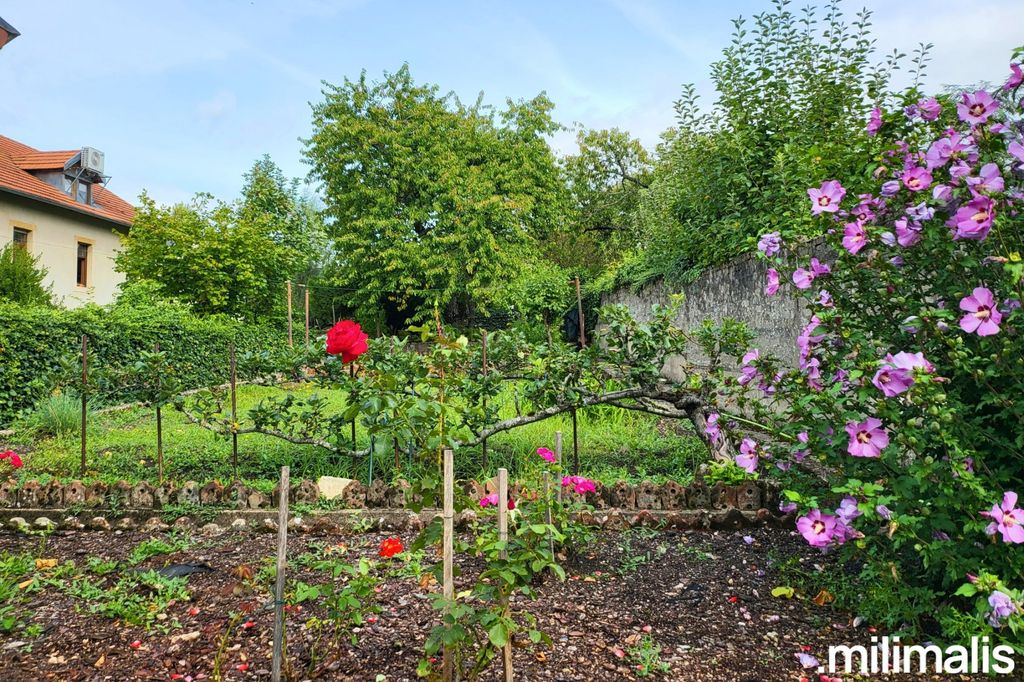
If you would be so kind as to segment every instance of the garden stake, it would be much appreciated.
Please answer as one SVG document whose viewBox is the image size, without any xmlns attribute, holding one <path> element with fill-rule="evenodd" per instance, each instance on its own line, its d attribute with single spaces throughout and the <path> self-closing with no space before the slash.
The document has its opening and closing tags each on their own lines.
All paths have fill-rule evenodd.
<svg viewBox="0 0 1024 682">
<path fill-rule="evenodd" d="M 561 431 L 555 431 L 555 448 L 556 464 L 561 472 L 562 460 L 562 435 Z M 562 493 L 563 489 L 562 485 L 558 485 L 556 491 L 557 504 L 561 505 L 563 496 Z"/>
<path fill-rule="evenodd" d="M 292 285 L 289 279 L 286 284 L 287 290 L 287 307 L 288 329 L 288 339 L 289 347 L 293 347 L 292 313 Z"/>
<path fill-rule="evenodd" d="M 351 430 L 352 450 L 355 451 L 356 449 L 356 420 L 354 416 L 351 425 Z M 355 377 L 355 367 L 354 362 L 350 365 L 350 375 L 353 380 Z"/>
<path fill-rule="evenodd" d="M 453 531 L 454 509 L 454 479 L 453 450 L 445 449 L 443 453 L 443 594 L 445 602 L 444 615 L 450 613 L 454 598 L 453 565 Z M 443 657 L 442 678 L 443 682 L 453 682 L 454 676 L 454 661 L 450 647 L 446 645 L 443 649 Z"/>
<path fill-rule="evenodd" d="M 498 468 L 498 527 L 499 541 L 506 544 L 508 540 L 508 472 L 506 468 Z M 512 682 L 513 677 L 512 668 L 512 656 L 511 641 L 507 640 L 503 647 L 502 656 L 505 682 Z M 503 617 L 507 617 L 509 613 L 507 600 L 504 605 Z M 501 550 L 500 556 L 503 561 L 508 558 L 507 550 Z"/>
<path fill-rule="evenodd" d="M 546 522 L 549 527 L 547 532 L 548 538 L 549 551 L 551 555 L 551 559 L 554 560 L 553 539 L 550 528 L 553 522 L 552 516 L 550 490 L 550 473 L 546 470 L 543 474 L 543 488 L 546 511 Z"/>
<path fill-rule="evenodd" d="M 283 601 L 285 581 L 287 541 L 288 505 L 289 491 L 289 466 L 282 466 L 279 485 L 279 501 L 275 596 L 274 600 L 275 614 L 273 637 L 272 670 L 272 682 L 280 682 L 281 676 L 283 645 L 285 632 Z"/>
<path fill-rule="evenodd" d="M 232 442 L 232 460 L 234 472 L 234 479 L 238 481 L 238 435 L 237 431 L 238 427 L 237 416 L 237 367 L 236 348 L 233 340 L 229 345 L 230 379 L 231 401 L 231 420 Z"/>
<path fill-rule="evenodd" d="M 578 275 L 575 279 L 575 284 L 579 322 L 579 343 L 581 348 L 586 347 L 586 338 L 584 314 L 582 304 L 580 282 Z"/>
<path fill-rule="evenodd" d="M 394 447 L 395 463 L 395 471 L 400 474 L 401 472 L 400 450 L 397 438 L 393 442 Z"/>
<path fill-rule="evenodd" d="M 371 434 L 370 443 L 369 459 L 368 482 L 368 486 L 372 485 L 373 481 L 373 475 L 374 461 L 373 459 L 375 447 L 375 439 Z"/>
<path fill-rule="evenodd" d="M 309 289 L 307 285 L 303 285 L 304 289 L 304 301 L 305 323 L 305 347 L 308 353 L 309 347 L 310 325 Z"/>
<path fill-rule="evenodd" d="M 83 334 L 81 338 L 82 347 L 81 352 L 82 378 L 81 401 L 81 429 L 80 438 L 81 442 L 80 459 L 80 477 L 84 477 L 86 466 L 87 434 L 87 404 L 88 382 L 88 336 Z"/>
<path fill-rule="evenodd" d="M 482 345 L 482 374 L 485 381 L 488 373 L 487 358 L 487 331 L 482 329 L 482 335 L 481 339 Z M 484 438 L 481 445 L 482 451 L 482 458 L 484 470 L 488 468 L 488 456 L 487 439 Z M 487 406 L 487 399 L 485 394 L 482 400 L 482 404 L 485 414 Z"/>
<path fill-rule="evenodd" d="M 156 418 L 157 440 L 158 478 L 162 485 L 164 478 L 163 445 L 162 437 L 161 386 L 161 376 L 158 368 L 155 379 L 156 383 Z M 160 353 L 160 344 L 158 342 L 154 344 L 154 353 Z"/>
<path fill-rule="evenodd" d="M 573 434 L 573 475 L 579 475 L 579 460 L 578 437 L 577 411 L 574 407 L 571 411 Z"/>
</svg>

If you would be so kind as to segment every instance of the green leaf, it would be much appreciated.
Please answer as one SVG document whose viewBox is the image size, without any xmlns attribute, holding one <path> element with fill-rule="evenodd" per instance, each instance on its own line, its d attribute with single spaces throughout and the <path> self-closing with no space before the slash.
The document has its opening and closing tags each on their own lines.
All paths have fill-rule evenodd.
<svg viewBox="0 0 1024 682">
<path fill-rule="evenodd" d="M 501 648 L 508 642 L 509 633 L 507 624 L 502 620 L 500 620 L 492 626 L 488 632 L 489 641 L 496 647 Z"/>
</svg>

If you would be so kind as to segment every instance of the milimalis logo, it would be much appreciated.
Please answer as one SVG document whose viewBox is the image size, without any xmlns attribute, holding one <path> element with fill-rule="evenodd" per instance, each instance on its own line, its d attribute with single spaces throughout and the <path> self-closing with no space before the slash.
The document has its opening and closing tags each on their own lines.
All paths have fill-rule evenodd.
<svg viewBox="0 0 1024 682">
<path fill-rule="evenodd" d="M 829 647 L 828 666 L 818 666 L 818 673 L 855 673 L 866 674 L 889 673 L 932 673 L 943 674 L 976 673 L 1008 674 L 1015 670 L 1015 663 L 1012 657 L 1013 649 L 1007 645 L 990 646 L 988 636 L 970 638 L 970 647 L 954 645 L 943 648 L 933 644 L 915 645 L 900 645 L 900 637 L 871 637 L 871 647 L 839 645 Z"/>
</svg>

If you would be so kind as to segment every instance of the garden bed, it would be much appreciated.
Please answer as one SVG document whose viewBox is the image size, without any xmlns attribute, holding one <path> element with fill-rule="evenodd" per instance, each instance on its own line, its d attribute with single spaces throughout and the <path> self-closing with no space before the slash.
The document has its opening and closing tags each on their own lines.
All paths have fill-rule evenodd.
<svg viewBox="0 0 1024 682">
<path fill-rule="evenodd" d="M 819 564 L 823 579 L 834 566 L 790 531 L 765 527 L 739 532 L 634 529 L 620 533 L 603 532 L 587 554 L 566 561 L 567 581 L 548 579 L 539 588 L 540 600 L 513 602 L 513 609 L 533 612 L 554 646 L 514 647 L 514 663 L 518 680 L 633 680 L 642 675 L 639 656 L 657 646 L 667 671 L 655 679 L 765 682 L 799 680 L 804 673 L 795 655 L 806 652 L 825 660 L 828 643 L 869 643 L 868 627 L 852 628 L 852 617 L 799 592 L 791 599 L 770 596 L 772 589 L 786 583 L 778 567 L 793 560 L 813 572 Z M 246 531 L 211 537 L 123 532 L 114 543 L 110 533 L 58 532 L 46 539 L 3 531 L 0 535 L 0 565 L 11 579 L 13 556 L 56 561 L 17 577 L 36 581 L 23 587 L 16 608 L 22 623 L 0 639 L 0 679 L 12 682 L 43 680 L 212 680 L 218 652 L 223 680 L 269 679 L 273 611 L 269 607 L 275 536 Z M 329 572 L 312 565 L 322 559 L 351 563 L 362 557 L 377 560 L 385 574 L 378 591 L 381 613 L 357 631 L 354 646 L 346 637 L 334 647 L 309 622 L 325 615 L 318 600 L 287 607 L 288 658 L 297 680 L 413 680 L 426 636 L 438 617 L 426 597 L 439 589 L 428 573 L 435 556 L 407 552 L 392 560 L 377 559 L 382 533 L 293 536 L 289 542 L 290 577 L 314 585 L 330 581 Z M 175 590 L 119 589 L 118 582 L 138 575 L 133 569 L 160 568 L 170 563 L 205 565 L 212 569 L 185 578 L 188 598 L 172 599 Z M 483 564 L 467 554 L 457 554 L 456 590 L 466 589 Z M 133 607 L 130 595 L 141 592 L 146 600 Z M 408 547 L 414 536 L 405 531 L 399 534 Z M 127 626 L 123 620 L 140 618 L 144 624 Z M 484 679 L 498 679 L 496 667 Z"/>
</svg>

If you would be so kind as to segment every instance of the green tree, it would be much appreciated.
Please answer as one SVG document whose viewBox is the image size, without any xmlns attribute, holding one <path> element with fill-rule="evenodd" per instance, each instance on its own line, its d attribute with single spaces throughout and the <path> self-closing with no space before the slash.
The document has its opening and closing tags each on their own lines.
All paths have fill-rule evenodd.
<svg viewBox="0 0 1024 682">
<path fill-rule="evenodd" d="M 285 282 L 296 263 L 295 251 L 275 240 L 275 220 L 264 214 L 246 214 L 238 205 L 217 201 L 209 194 L 199 194 L 190 203 L 160 206 L 144 192 L 140 197 L 134 224 L 117 257 L 117 268 L 126 274 L 129 282 L 148 280 L 155 282 L 162 294 L 189 303 L 199 314 L 224 313 L 243 319 L 266 319 L 280 313 Z"/>
<path fill-rule="evenodd" d="M 52 301 L 52 292 L 43 283 L 47 273 L 46 269 L 38 265 L 38 258 L 33 256 L 23 247 L 11 242 L 0 253 L 0 300 L 27 305 L 49 305 Z"/>
<path fill-rule="evenodd" d="M 452 94 L 442 95 L 437 86 L 415 84 L 407 65 L 377 82 L 368 81 L 365 71 L 357 80 L 326 86 L 323 101 L 313 106 L 313 134 L 304 144 L 312 176 L 322 183 L 336 249 L 334 284 L 352 292 L 348 303 L 363 318 L 377 317 L 387 309 L 399 324 L 403 318 L 422 318 L 436 307 L 457 318 L 475 309 L 486 309 L 506 282 L 520 272 L 539 240 L 546 238 L 563 218 L 567 196 L 558 163 L 544 138 L 559 128 L 551 117 L 552 103 L 542 94 L 528 101 L 508 102 L 500 113 L 478 101 L 466 106 Z"/>
</svg>

